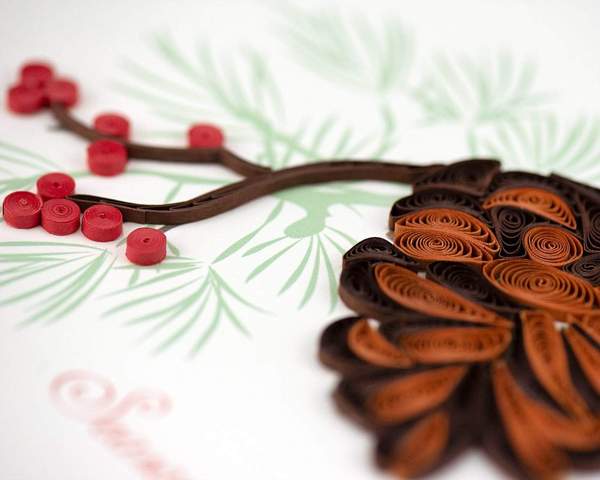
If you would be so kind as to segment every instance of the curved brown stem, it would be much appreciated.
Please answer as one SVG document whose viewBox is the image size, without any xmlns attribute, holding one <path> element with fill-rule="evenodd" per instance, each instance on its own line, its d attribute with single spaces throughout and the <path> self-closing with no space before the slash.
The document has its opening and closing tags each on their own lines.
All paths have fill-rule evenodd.
<svg viewBox="0 0 600 480">
<path fill-rule="evenodd" d="M 187 163 L 194 163 L 219 164 L 245 177 L 250 177 L 269 173 L 271 169 L 251 163 L 225 148 L 217 149 L 182 148 L 153 146 L 130 142 L 124 142 L 130 159 L 138 159 Z M 68 108 L 59 103 L 53 103 L 50 107 L 54 117 L 62 128 L 90 141 L 102 139 L 111 139 L 112 137 L 104 135 L 89 127 L 72 116 Z M 123 141 L 121 139 L 115 138 L 115 140 Z"/>
<path fill-rule="evenodd" d="M 83 210 L 98 203 L 113 205 L 121 211 L 125 221 L 137 223 L 174 225 L 188 223 L 211 217 L 235 208 L 263 196 L 292 187 L 311 184 L 347 180 L 373 180 L 412 183 L 439 170 L 441 165 L 415 166 L 376 161 L 363 161 L 341 160 L 339 161 L 325 161 L 271 172 L 260 176 L 256 176 L 234 183 L 182 202 L 166 204 L 146 205 L 87 195 L 75 195 L 68 197 L 77 203 Z"/>
</svg>

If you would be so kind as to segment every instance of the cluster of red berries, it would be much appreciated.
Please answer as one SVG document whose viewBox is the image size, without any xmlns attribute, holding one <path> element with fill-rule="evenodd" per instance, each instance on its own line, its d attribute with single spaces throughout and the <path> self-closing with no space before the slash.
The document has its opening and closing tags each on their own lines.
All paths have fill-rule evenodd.
<svg viewBox="0 0 600 480">
<path fill-rule="evenodd" d="M 123 223 L 122 213 L 116 208 L 108 205 L 95 205 L 85 210 L 82 216 L 78 205 L 65 197 L 73 193 L 75 189 L 75 181 L 70 175 L 56 172 L 43 175 L 36 182 L 37 194 L 27 191 L 15 191 L 6 196 L 3 202 L 3 216 L 7 224 L 15 228 L 28 229 L 40 225 L 49 233 L 55 235 L 69 235 L 81 229 L 83 234 L 92 241 L 107 242 L 115 240 L 121 236 Z M 151 228 L 138 228 L 127 236 L 126 255 L 129 260 L 138 265 L 150 265 L 158 263 L 166 257 L 166 237 L 162 231 Z"/>
<path fill-rule="evenodd" d="M 6 223 L 16 228 L 32 228 L 41 224 L 46 231 L 55 235 L 67 235 L 81 229 L 83 234 L 93 241 L 106 242 L 115 240 L 121 235 L 123 220 L 121 212 L 117 208 L 106 205 L 96 205 L 87 209 L 82 215 L 78 204 L 66 198 L 75 191 L 75 180 L 65 173 L 48 173 L 37 180 L 37 194 L 25 191 L 12 192 L 3 201 L 3 213 Z M 53 68 L 45 63 L 36 62 L 23 65 L 20 71 L 19 82 L 7 90 L 7 107 L 13 112 L 19 114 L 29 114 L 39 111 L 53 103 L 69 107 L 76 104 L 79 98 L 77 84 L 70 80 L 55 77 Z M 125 169 L 128 161 L 127 143 L 130 137 L 130 122 L 125 116 L 115 113 L 105 113 L 95 117 L 93 124 L 96 131 L 107 138 L 91 142 L 87 148 L 87 162 L 89 170 L 97 175 L 112 176 L 122 173 Z M 161 262 L 166 257 L 166 237 L 162 231 L 150 228 L 138 228 L 127 236 L 126 256 L 134 263 L 141 265 L 150 265 Z M 188 147 L 194 148 L 222 149 L 225 137 L 219 128 L 209 124 L 195 124 L 188 129 Z"/>
<path fill-rule="evenodd" d="M 19 114 L 29 114 L 37 112 L 53 103 L 57 103 L 70 107 L 76 104 L 79 97 L 77 84 L 71 80 L 55 77 L 53 69 L 49 64 L 39 62 L 25 63 L 21 68 L 18 83 L 7 90 L 7 107 L 13 112 Z M 115 113 L 104 113 L 95 117 L 93 124 L 96 131 L 101 134 L 111 138 L 94 141 L 87 148 L 87 161 L 89 170 L 97 175 L 108 176 L 113 176 L 121 173 L 125 170 L 128 159 L 126 144 L 130 137 L 130 121 L 122 115 Z M 222 148 L 224 141 L 224 135 L 219 128 L 209 124 L 195 124 L 188 129 L 188 147 L 193 148 Z"/>
<path fill-rule="evenodd" d="M 55 77 L 52 67 L 44 63 L 27 63 L 21 67 L 18 83 L 9 88 L 7 95 L 7 104 L 9 109 L 16 113 L 27 114 L 36 112 L 54 102 L 61 103 L 68 106 L 74 106 L 78 100 L 78 89 L 76 83 L 66 78 Z"/>
</svg>

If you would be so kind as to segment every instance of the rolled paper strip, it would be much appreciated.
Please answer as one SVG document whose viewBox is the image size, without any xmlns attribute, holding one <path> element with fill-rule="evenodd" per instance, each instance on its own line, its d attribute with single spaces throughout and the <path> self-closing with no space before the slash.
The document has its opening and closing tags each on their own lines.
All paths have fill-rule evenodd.
<svg viewBox="0 0 600 480">
<path fill-rule="evenodd" d="M 43 108 L 46 102 L 46 96 L 44 91 L 42 88 L 38 87 L 31 88 L 21 84 L 9 88 L 7 95 L 7 105 L 10 111 L 19 114 L 28 114 L 36 112 Z"/>
<path fill-rule="evenodd" d="M 372 344 L 376 348 L 368 349 L 374 356 L 368 355 L 359 356 L 349 347 L 349 333 L 356 325 L 366 320 L 366 318 L 353 316 L 341 319 L 332 323 L 323 331 L 319 343 L 319 360 L 326 366 L 342 374 L 355 375 L 359 374 L 372 373 L 381 369 L 404 369 L 414 364 L 405 354 L 403 360 L 394 354 L 391 358 L 386 354 L 387 350 L 378 349 L 376 344 Z M 374 326 L 368 325 L 372 330 L 387 342 L 387 337 L 380 332 L 380 325 Z M 365 341 L 359 341 L 363 347 L 371 344 Z M 398 366 L 384 367 L 391 363 Z M 373 320 L 366 321 L 371 324 Z"/>
<path fill-rule="evenodd" d="M 583 373 L 594 390 L 600 396 L 600 349 L 589 341 L 574 328 L 568 328 L 563 332 Z"/>
<path fill-rule="evenodd" d="M 569 413 L 577 417 L 585 417 L 589 412 L 588 407 L 575 388 L 571 376 L 567 355 L 561 335 L 555 328 L 553 317 L 544 311 L 523 310 L 520 315 L 523 334 L 523 343 L 528 360 L 537 380 L 554 400 Z"/>
<path fill-rule="evenodd" d="M 217 127 L 209 124 L 195 124 L 190 127 L 188 131 L 188 143 L 191 148 L 210 148 L 214 149 L 223 147 L 224 137 L 222 130 Z"/>
<path fill-rule="evenodd" d="M 78 100 L 78 88 L 76 83 L 67 79 L 53 79 L 46 85 L 46 93 L 50 103 L 55 103 L 62 104 L 68 107 L 74 106 Z"/>
<path fill-rule="evenodd" d="M 82 233 L 91 240 L 101 242 L 108 242 L 117 239 L 122 233 L 123 218 L 121 213 L 117 208 L 107 205 L 98 204 L 86 209 L 83 214 L 82 221 Z"/>
<path fill-rule="evenodd" d="M 406 354 L 391 343 L 376 330 L 370 326 L 368 320 L 363 319 L 356 322 L 349 330 L 347 336 L 347 341 L 349 349 L 358 357 L 368 363 L 382 367 L 395 368 L 400 368 L 407 367 L 413 364 L 411 360 Z"/>
<path fill-rule="evenodd" d="M 589 283 L 574 275 L 528 259 L 504 259 L 490 262 L 483 266 L 483 272 L 488 281 L 496 288 L 517 301 L 524 304 L 550 311 L 561 316 L 571 313 L 586 313 L 599 306 L 598 295 Z"/>
<path fill-rule="evenodd" d="M 411 419 L 443 403 L 455 390 L 468 372 L 468 366 L 447 366 L 407 375 L 395 380 L 388 382 L 373 392 L 368 399 L 368 409 L 376 422 L 382 425 L 391 425 Z"/>
<path fill-rule="evenodd" d="M 574 418 L 563 414 L 550 406 L 545 402 L 532 397 L 522 389 L 511 375 L 508 382 L 509 394 L 515 404 L 528 418 L 531 428 L 555 445 L 576 452 L 588 452 L 600 448 L 600 422 L 597 417 L 589 416 L 581 418 Z"/>
<path fill-rule="evenodd" d="M 553 175 L 547 176 L 521 171 L 505 171 L 497 174 L 489 185 L 488 195 L 497 191 L 512 188 L 537 188 L 554 193 L 566 200 L 568 204 L 574 205 L 576 202 L 577 193 L 572 181 Z"/>
<path fill-rule="evenodd" d="M 400 199 L 394 203 L 390 212 L 389 221 L 389 228 L 393 231 L 396 220 L 401 216 L 411 212 L 425 208 L 452 208 L 464 211 L 474 216 L 481 217 L 484 213 L 477 199 L 470 195 L 447 189 L 434 188 L 417 192 L 409 196 Z"/>
<path fill-rule="evenodd" d="M 408 357 L 418 363 L 427 364 L 446 364 L 458 362 L 481 362 L 490 361 L 499 356 L 505 351 L 512 339 L 511 330 L 506 328 L 486 327 L 448 327 L 444 328 L 433 328 L 401 334 L 394 341 Z"/>
<path fill-rule="evenodd" d="M 43 204 L 41 215 L 41 219 L 42 227 L 48 232 L 54 235 L 68 235 L 78 231 L 80 224 L 80 207 L 74 202 L 67 199 L 50 199 Z"/>
<path fill-rule="evenodd" d="M 519 208 L 505 207 L 493 207 L 490 212 L 496 236 L 501 247 L 499 256 L 505 258 L 512 258 L 525 257 L 526 255 L 522 240 L 522 233 L 525 228 L 530 225 L 539 222 L 538 217 L 530 212 Z"/>
<path fill-rule="evenodd" d="M 374 270 L 377 283 L 383 292 L 392 300 L 405 307 L 433 317 L 437 317 L 459 321 L 512 328 L 512 322 L 485 308 L 459 295 L 448 289 L 429 280 L 420 277 L 415 273 L 402 267 L 386 263 L 381 263 L 376 265 Z"/>
<path fill-rule="evenodd" d="M 577 237 L 573 234 L 557 226 L 545 225 L 539 226 L 532 226 L 525 231 L 523 238 L 523 244 L 529 258 L 540 263 L 554 267 L 561 267 L 569 264 L 579 259 L 583 254 L 583 246 Z"/>
<path fill-rule="evenodd" d="M 568 270 L 572 273 L 582 278 L 597 287 L 600 286 L 600 253 L 584 256 L 568 266 Z"/>
<path fill-rule="evenodd" d="M 128 156 L 126 148 L 122 143 L 112 140 L 98 140 L 87 146 L 87 161 L 89 169 L 95 174 L 103 176 L 113 176 L 121 173 L 125 170 L 128 160 Z"/>
<path fill-rule="evenodd" d="M 421 210 L 404 215 L 396 220 L 394 234 L 395 245 L 404 253 L 410 257 L 423 261 L 450 260 L 459 260 L 471 263 L 482 263 L 492 260 L 500 248 L 495 236 L 486 224 L 472 215 L 458 210 L 439 208 Z"/>
<path fill-rule="evenodd" d="M 563 453 L 536 428 L 535 419 L 530 416 L 530 410 L 526 409 L 517 384 L 504 361 L 498 361 L 493 364 L 492 371 L 492 380 L 495 402 L 499 411 L 509 444 L 517 457 L 526 467 L 533 478 L 553 478 L 567 467 L 569 461 L 564 453 Z"/>
<path fill-rule="evenodd" d="M 36 62 L 32 62 L 25 64 L 21 67 L 20 76 L 20 80 L 21 84 L 29 88 L 37 88 L 46 86 L 49 81 L 53 78 L 53 69 L 49 64 Z"/>
<path fill-rule="evenodd" d="M 592 339 L 598 344 L 600 344 L 600 313 L 595 312 L 584 314 L 567 315 L 567 321 L 572 324 L 576 325 L 588 336 Z"/>
<path fill-rule="evenodd" d="M 349 249 L 343 256 L 343 264 L 345 266 L 354 261 L 386 261 L 392 263 L 396 263 L 412 270 L 416 271 L 422 268 L 421 264 L 406 255 L 391 243 L 384 239 L 376 237 L 371 237 L 360 242 Z"/>
<path fill-rule="evenodd" d="M 496 238 L 488 226 L 483 222 L 472 215 L 455 209 L 439 208 L 428 208 L 404 215 L 397 220 L 395 226 L 406 228 L 418 228 L 427 227 L 450 231 L 466 235 L 471 239 L 479 242 L 483 244 L 492 252 L 497 252 L 499 248 Z"/>
<path fill-rule="evenodd" d="M 566 227 L 571 229 L 575 229 L 577 225 L 574 213 L 569 205 L 558 195 L 549 191 L 540 188 L 526 187 L 515 187 L 498 190 L 487 197 L 483 204 L 484 209 L 489 209 L 499 206 L 509 206 L 523 209 L 548 219 Z"/>
<path fill-rule="evenodd" d="M 578 203 L 580 207 L 584 245 L 586 251 L 590 253 L 600 253 L 600 206 L 599 204 L 588 199 L 580 198 Z"/>
<path fill-rule="evenodd" d="M 52 172 L 39 177 L 36 183 L 37 191 L 44 201 L 55 198 L 64 198 L 74 192 L 75 188 L 75 181 L 70 175 L 59 172 Z"/>
<path fill-rule="evenodd" d="M 518 311 L 519 307 L 493 287 L 489 283 L 482 274 L 480 269 L 458 262 L 435 262 L 428 265 L 427 272 L 427 278 L 452 290 L 458 294 L 463 296 L 487 308 L 503 314 L 511 315 Z"/>
<path fill-rule="evenodd" d="M 482 264 L 493 260 L 493 254 L 480 243 L 473 241 L 464 235 L 451 232 L 444 232 L 434 228 L 405 229 L 397 227 L 395 239 L 396 245 L 404 254 L 423 262 L 446 261 L 459 261 L 474 264 Z"/>
<path fill-rule="evenodd" d="M 427 472 L 438 463 L 440 458 L 448 445 L 450 436 L 450 418 L 448 413 L 444 411 L 440 411 L 429 414 L 415 423 L 395 447 L 392 456 L 388 469 L 400 478 L 410 478 L 421 475 Z"/>
<path fill-rule="evenodd" d="M 532 420 L 531 426 L 554 445 L 575 452 L 590 452 L 596 450 L 600 447 L 600 418 L 589 416 L 578 418 L 564 415 L 547 404 L 528 395 L 515 383 L 514 398 L 527 416 Z"/>
<path fill-rule="evenodd" d="M 420 179 L 413 184 L 414 191 L 416 192 L 433 188 L 443 188 L 461 192 L 477 196 L 483 195 L 489 184 L 500 168 L 500 164 L 497 160 L 481 159 L 474 159 L 454 163 L 432 174 Z"/>
<path fill-rule="evenodd" d="M 375 280 L 372 267 L 368 261 L 356 261 L 344 266 L 340 279 L 339 293 L 342 300 L 348 307 L 363 316 L 383 321 L 414 321 L 425 320 L 424 316 L 409 308 L 404 307 L 388 298 L 380 289 Z"/>
<path fill-rule="evenodd" d="M 142 227 L 134 230 L 127 236 L 126 251 L 127 258 L 134 264 L 145 266 L 159 263 L 166 257 L 166 245 L 167 243 L 165 234 L 161 231 L 153 228 Z"/>
<path fill-rule="evenodd" d="M 556 184 L 564 186 L 567 192 L 572 192 L 579 197 L 585 197 L 596 203 L 600 203 L 600 189 L 588 184 L 582 183 L 569 178 L 563 177 L 555 173 L 551 173 L 547 179 L 551 182 L 555 182 Z M 576 197 L 567 194 L 565 196 L 569 198 L 569 200 L 574 200 L 570 203 L 576 203 Z"/>
<path fill-rule="evenodd" d="M 119 114 L 113 113 L 105 113 L 95 117 L 94 122 L 94 129 L 98 132 L 106 136 L 117 137 L 125 140 L 129 140 L 130 128 L 130 124 L 127 118 Z"/>
<path fill-rule="evenodd" d="M 7 224 L 13 227 L 23 229 L 32 228 L 40 224 L 41 218 L 41 211 L 43 203 L 42 198 L 35 194 L 25 191 L 18 191 L 8 194 L 3 201 L 3 217 Z"/>
</svg>

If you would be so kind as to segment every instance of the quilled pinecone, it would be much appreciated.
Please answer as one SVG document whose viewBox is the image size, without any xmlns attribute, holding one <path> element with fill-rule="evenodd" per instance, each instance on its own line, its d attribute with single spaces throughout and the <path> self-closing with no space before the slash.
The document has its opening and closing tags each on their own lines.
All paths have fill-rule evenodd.
<svg viewBox="0 0 600 480">
<path fill-rule="evenodd" d="M 381 238 L 364 239 L 345 254 L 339 289 L 342 300 L 358 315 L 331 323 L 322 334 L 319 353 L 323 363 L 339 372 L 342 378 L 333 396 L 340 410 L 371 431 L 376 438 L 376 460 L 378 465 L 402 477 L 417 477 L 431 472 L 454 458 L 468 446 L 480 447 L 515 478 L 556 478 L 569 469 L 600 469 L 600 190 L 554 175 L 546 177 L 524 172 L 500 172 L 499 162 L 491 160 L 460 161 L 414 183 L 413 195 L 400 199 L 392 206 L 389 222 L 393 244 Z"/>
</svg>

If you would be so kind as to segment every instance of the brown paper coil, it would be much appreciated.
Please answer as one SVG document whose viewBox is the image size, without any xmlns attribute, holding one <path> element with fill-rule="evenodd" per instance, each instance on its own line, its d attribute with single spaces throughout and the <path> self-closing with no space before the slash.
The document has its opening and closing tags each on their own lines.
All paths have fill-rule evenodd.
<svg viewBox="0 0 600 480">
<path fill-rule="evenodd" d="M 396 347 L 386 339 L 377 331 L 371 327 L 366 319 L 357 321 L 348 331 L 347 338 L 348 346 L 355 355 L 367 362 L 381 367 L 402 368 L 409 367 L 414 363 L 405 352 Z"/>
<path fill-rule="evenodd" d="M 393 451 L 393 461 L 389 468 L 391 472 L 402 478 L 419 475 L 425 472 L 438 461 L 447 446 L 450 434 L 450 419 L 448 413 L 444 411 L 439 411 L 428 415 L 414 425 L 403 437 Z"/>
<path fill-rule="evenodd" d="M 566 468 L 568 464 L 568 458 L 536 428 L 530 415 L 530 411 L 526 407 L 520 394 L 520 390 L 504 361 L 499 361 L 493 365 L 492 374 L 492 380 L 496 404 L 508 439 L 515 454 L 535 478 L 553 478 Z"/>
<path fill-rule="evenodd" d="M 547 190 L 529 187 L 518 187 L 499 190 L 493 193 L 484 201 L 483 206 L 486 210 L 498 206 L 510 206 L 523 209 L 544 217 L 568 228 L 572 229 L 576 229 L 576 221 L 574 213 L 566 202 L 559 196 Z"/>
<path fill-rule="evenodd" d="M 597 343 L 600 344 L 600 312 L 596 311 L 591 313 L 573 314 L 567 315 L 567 321 L 578 326 L 590 337 Z"/>
<path fill-rule="evenodd" d="M 394 234 L 395 243 L 400 250 L 407 255 L 418 260 L 427 262 L 445 260 L 454 260 L 469 263 L 481 264 L 492 260 L 500 250 L 498 242 L 491 230 L 484 222 L 469 214 L 458 210 L 442 208 L 420 210 L 404 215 L 396 220 Z"/>
<path fill-rule="evenodd" d="M 481 362 L 493 360 L 504 352 L 512 340 L 511 330 L 504 328 L 487 327 L 483 328 L 463 327 L 448 327 L 444 328 L 433 328 L 422 331 L 407 333 L 399 336 L 397 342 L 410 358 L 419 363 L 428 364 L 445 364 L 457 362 Z"/>
<path fill-rule="evenodd" d="M 563 315 L 576 312 L 585 313 L 598 306 L 597 294 L 591 285 L 575 275 L 526 259 L 504 259 L 487 263 L 483 268 L 484 275 L 491 284 L 507 295 L 522 303 Z"/>
<path fill-rule="evenodd" d="M 438 317 L 460 321 L 506 327 L 512 327 L 512 322 L 481 306 L 468 300 L 452 291 L 429 280 L 420 277 L 412 271 L 396 265 L 385 263 L 376 264 L 374 271 L 377 283 L 381 290 L 391 299 L 405 307 L 433 317 Z"/>
<path fill-rule="evenodd" d="M 588 381 L 597 394 L 600 395 L 600 350 L 593 345 L 581 334 L 574 328 L 568 328 L 564 334 L 582 370 Z"/>
<path fill-rule="evenodd" d="M 378 389 L 370 396 L 368 401 L 369 409 L 377 421 L 382 424 L 391 424 L 406 421 L 441 404 L 451 395 L 468 371 L 468 366 L 451 366 L 433 369 L 409 375 L 388 383 Z"/>
<path fill-rule="evenodd" d="M 582 417 L 588 414 L 587 406 L 574 387 L 569 369 L 567 355 L 561 335 L 555 327 L 553 317 L 544 311 L 523 310 L 520 315 L 522 324 L 523 340 L 525 349 L 529 363 L 538 381 L 557 403 L 573 415 Z"/>
<path fill-rule="evenodd" d="M 549 266 L 558 268 L 569 264 L 581 258 L 583 254 L 583 246 L 576 236 L 569 232 L 559 227 L 547 225 L 541 225 L 528 228 L 523 237 L 523 244 L 526 252 L 530 259 Z"/>
</svg>

